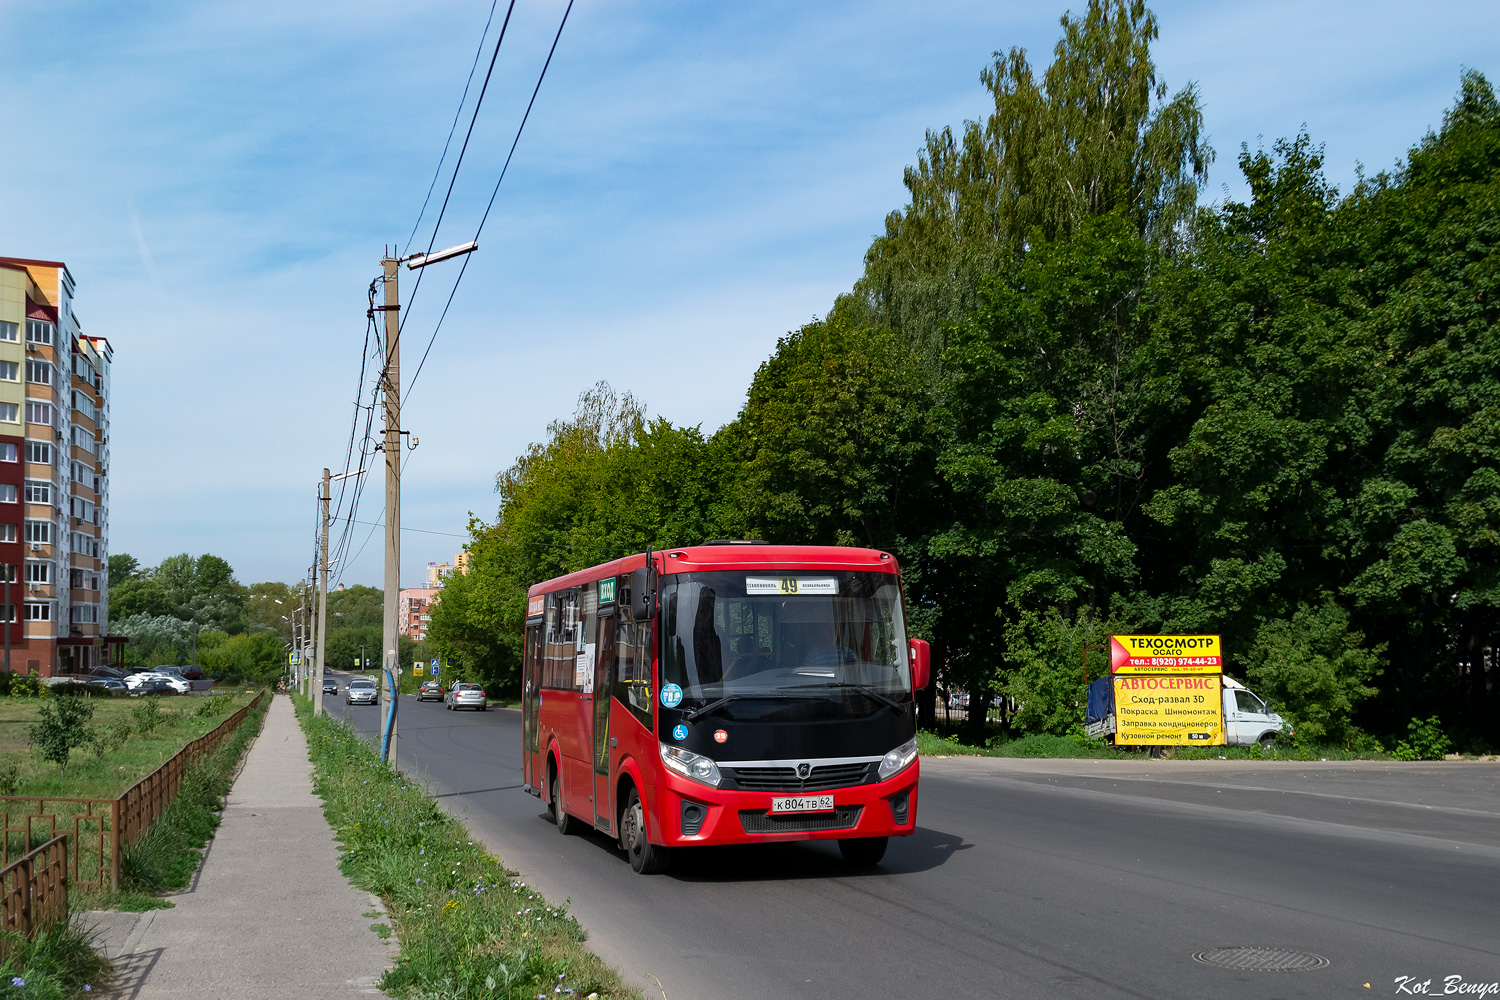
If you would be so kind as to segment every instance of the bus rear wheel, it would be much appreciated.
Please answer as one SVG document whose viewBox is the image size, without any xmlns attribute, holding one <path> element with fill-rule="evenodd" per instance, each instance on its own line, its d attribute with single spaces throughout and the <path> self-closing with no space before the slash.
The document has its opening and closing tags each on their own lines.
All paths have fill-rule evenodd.
<svg viewBox="0 0 1500 1000">
<path fill-rule="evenodd" d="M 646 829 L 643 806 L 636 792 L 632 787 L 621 815 L 621 842 L 633 870 L 639 874 L 655 874 L 665 871 L 670 861 L 670 849 L 650 843 Z"/>
<path fill-rule="evenodd" d="M 858 867 L 869 867 L 877 864 L 882 860 L 888 845 L 888 837 L 874 837 L 872 838 L 844 838 L 839 840 L 840 851 L 846 863 Z"/>
</svg>

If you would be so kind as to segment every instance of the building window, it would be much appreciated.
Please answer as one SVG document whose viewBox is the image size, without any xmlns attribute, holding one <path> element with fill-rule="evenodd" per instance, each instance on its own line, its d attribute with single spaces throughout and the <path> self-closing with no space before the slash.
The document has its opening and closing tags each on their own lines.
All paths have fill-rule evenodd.
<svg viewBox="0 0 1500 1000">
<path fill-rule="evenodd" d="M 7 620 L 11 623 L 15 623 L 17 620 L 16 614 L 18 609 L 16 605 L 0 605 L 0 614 L 4 614 L 4 618 L 0 620 Z"/>
<path fill-rule="evenodd" d="M 0 503 L 17 503 L 18 495 L 17 487 L 13 484 L 0 484 Z"/>
<path fill-rule="evenodd" d="M 98 622 L 98 610 L 96 605 L 88 604 L 79 604 L 73 606 L 71 610 L 72 622 L 79 624 L 93 624 Z"/>
<path fill-rule="evenodd" d="M 74 446 L 93 454 L 97 446 L 94 435 L 83 428 L 75 425 L 72 429 L 72 442 Z"/>
<path fill-rule="evenodd" d="M 49 345 L 53 344 L 54 325 L 47 321 L 28 319 L 26 329 L 27 343 Z"/>
<path fill-rule="evenodd" d="M 52 621 L 51 602 L 25 603 L 25 619 L 29 621 Z"/>
<path fill-rule="evenodd" d="M 0 567 L 0 580 L 13 584 L 17 583 L 17 576 L 19 568 L 16 564 L 7 564 Z M 7 571 L 9 579 L 6 581 Z"/>
<path fill-rule="evenodd" d="M 0 524 L 0 543 L 15 543 L 17 534 L 17 525 L 8 523 Z"/>
<path fill-rule="evenodd" d="M 15 381 L 19 381 L 19 365 L 14 362 L 0 362 L 0 380 Z"/>
<path fill-rule="evenodd" d="M 27 440 L 26 445 L 27 461 L 33 463 L 51 465 L 53 460 L 52 446 L 47 443 Z"/>
<path fill-rule="evenodd" d="M 0 443 L 0 462 L 17 462 L 19 457 L 19 449 L 17 445 L 13 443 Z"/>
<path fill-rule="evenodd" d="M 25 524 L 25 541 L 46 544 L 52 544 L 54 539 L 54 526 L 51 521 L 27 520 Z"/>
<path fill-rule="evenodd" d="M 27 421 L 31 423 L 38 424 L 52 425 L 53 419 L 53 406 L 49 403 L 27 399 L 25 412 Z"/>
<path fill-rule="evenodd" d="M 18 334 L 19 328 L 17 323 L 5 321 L 0 321 L 0 341 L 5 341 L 16 342 L 18 339 Z"/>
<path fill-rule="evenodd" d="M 11 422 L 19 422 L 19 408 L 18 404 L 12 403 L 0 403 L 0 420 Z"/>
<path fill-rule="evenodd" d="M 28 480 L 25 483 L 25 496 L 28 503 L 48 504 L 52 503 L 52 484 L 44 481 Z"/>
<path fill-rule="evenodd" d="M 53 565 L 49 562 L 27 560 L 26 565 L 26 582 L 31 583 L 50 583 L 52 579 L 51 569 Z"/>
<path fill-rule="evenodd" d="M 52 365 L 48 362 L 28 359 L 26 363 L 27 382 L 48 385 L 53 384 Z"/>
</svg>

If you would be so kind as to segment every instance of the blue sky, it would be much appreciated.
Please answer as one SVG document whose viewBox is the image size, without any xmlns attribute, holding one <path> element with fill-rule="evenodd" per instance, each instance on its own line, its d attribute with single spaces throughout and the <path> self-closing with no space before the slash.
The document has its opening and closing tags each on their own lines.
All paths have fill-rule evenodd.
<svg viewBox="0 0 1500 1000">
<path fill-rule="evenodd" d="M 66 260 L 78 281 L 77 310 L 87 330 L 114 343 L 111 546 L 151 564 L 174 552 L 213 552 L 229 559 L 243 582 L 300 579 L 313 554 L 316 480 L 324 467 L 342 468 L 365 332 L 365 292 L 384 248 L 410 235 L 470 68 L 489 2 L 60 2 L 0 2 L 0 42 L 9 152 L 0 173 L 0 255 Z M 752 375 L 783 334 L 822 313 L 859 275 L 864 248 L 904 197 L 900 176 L 930 129 L 986 114 L 978 73 L 994 51 L 1023 45 L 1039 68 L 1049 62 L 1063 5 L 960 2 L 577 2 L 525 133 L 447 321 L 406 401 L 403 424 L 421 440 L 405 468 L 403 582 L 418 586 L 424 565 L 460 550 L 469 513 L 494 517 L 493 478 L 600 378 L 644 401 L 653 413 L 709 431 L 735 416 Z M 1306 129 L 1326 147 L 1329 178 L 1347 190 L 1357 165 L 1384 170 L 1442 118 L 1465 66 L 1499 76 L 1500 7 L 1494 4 L 1262 3 L 1158 3 L 1157 71 L 1172 89 L 1197 82 L 1217 156 L 1206 199 L 1241 196 L 1237 150 Z M 437 244 L 471 239 L 564 7 L 555 0 L 520 0 Z M 458 268 L 445 263 L 425 276 L 401 344 L 408 383 Z M 380 583 L 380 534 L 341 567 L 345 582 Z M 357 516 L 380 520 L 378 480 Z"/>
</svg>

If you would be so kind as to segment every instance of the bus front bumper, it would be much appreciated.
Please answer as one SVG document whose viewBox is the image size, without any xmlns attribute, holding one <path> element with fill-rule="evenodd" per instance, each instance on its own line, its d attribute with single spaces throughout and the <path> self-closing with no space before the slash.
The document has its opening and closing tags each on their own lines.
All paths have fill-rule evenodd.
<svg viewBox="0 0 1500 1000">
<path fill-rule="evenodd" d="M 668 772 L 658 794 L 659 831 L 653 831 L 652 841 L 668 846 L 718 845 L 911 835 L 915 829 L 919 760 L 884 782 L 835 789 L 811 794 L 833 796 L 833 810 L 772 813 L 772 799 L 785 797 L 775 792 L 719 790 Z"/>
</svg>

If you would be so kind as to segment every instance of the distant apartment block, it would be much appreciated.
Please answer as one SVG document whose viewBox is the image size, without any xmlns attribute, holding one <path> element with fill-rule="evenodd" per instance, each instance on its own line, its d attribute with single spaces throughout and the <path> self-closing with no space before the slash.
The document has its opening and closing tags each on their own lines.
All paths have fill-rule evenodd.
<svg viewBox="0 0 1500 1000">
<path fill-rule="evenodd" d="M 454 555 L 452 563 L 429 562 L 426 569 L 426 587 L 433 589 L 440 588 L 444 578 L 454 571 L 464 574 L 468 573 L 470 554 L 467 550 Z"/>
<path fill-rule="evenodd" d="M 111 661 L 116 640 L 108 635 L 108 494 L 110 371 L 113 351 L 106 339 L 85 334 L 73 307 L 75 281 L 63 262 L 0 257 L 0 627 L 9 631 L 11 671 L 47 676 L 82 671 Z"/>
<path fill-rule="evenodd" d="M 398 632 L 416 641 L 420 641 L 425 638 L 430 620 L 430 608 L 436 602 L 437 588 L 412 588 L 399 591 L 398 616 Z"/>
</svg>

